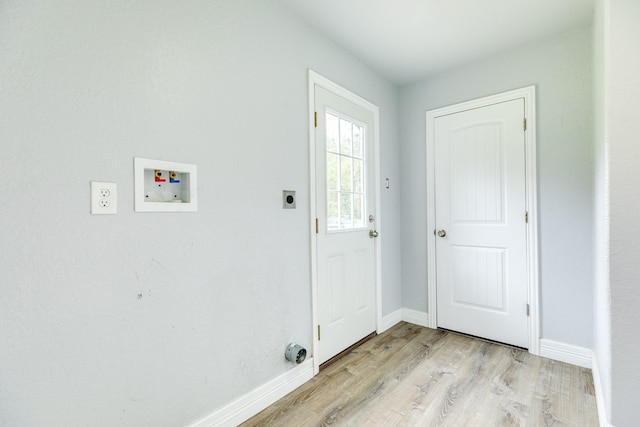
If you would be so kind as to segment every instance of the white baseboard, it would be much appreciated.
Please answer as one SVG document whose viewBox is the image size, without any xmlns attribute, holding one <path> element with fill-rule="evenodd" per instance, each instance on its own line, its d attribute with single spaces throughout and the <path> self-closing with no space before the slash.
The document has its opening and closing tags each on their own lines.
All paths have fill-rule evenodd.
<svg viewBox="0 0 640 427">
<path fill-rule="evenodd" d="M 402 308 L 402 320 L 413 324 L 425 327 L 430 327 L 429 317 L 428 313 L 414 310 L 406 308 Z"/>
<path fill-rule="evenodd" d="M 382 317 L 382 321 L 376 333 L 380 334 L 384 332 L 392 327 L 401 321 L 402 321 L 402 308 L 394 311 Z"/>
<path fill-rule="evenodd" d="M 211 414 L 189 426 L 191 427 L 234 427 L 247 420 L 272 404 L 309 380 L 313 378 L 313 359 L 309 358 L 301 364 L 289 370 L 283 374 L 264 384 L 224 406 L 218 409 Z"/>
<path fill-rule="evenodd" d="M 614 427 L 607 421 L 607 414 L 606 407 L 604 399 L 604 394 L 601 381 L 601 377 L 599 367 L 594 354 L 593 358 L 592 371 L 596 401 L 600 427 Z"/>
<path fill-rule="evenodd" d="M 540 356 L 559 361 L 587 368 L 592 368 L 592 357 L 593 353 L 590 349 L 546 339 L 540 339 L 540 344 L 539 348 L 540 352 Z"/>
<path fill-rule="evenodd" d="M 427 327 L 429 327 L 429 318 L 428 313 L 405 308 L 400 308 L 387 315 L 382 318 L 382 323 L 378 329 L 377 333 L 381 333 L 389 329 L 401 321 L 403 321 L 417 325 Z"/>
</svg>

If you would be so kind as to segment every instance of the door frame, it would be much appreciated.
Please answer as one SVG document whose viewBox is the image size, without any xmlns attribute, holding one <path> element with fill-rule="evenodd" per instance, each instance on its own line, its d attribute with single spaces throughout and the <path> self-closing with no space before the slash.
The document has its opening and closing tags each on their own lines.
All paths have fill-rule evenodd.
<svg viewBox="0 0 640 427">
<path fill-rule="evenodd" d="M 374 121 L 369 137 L 369 143 L 373 151 L 374 159 L 373 163 L 374 173 L 373 189 L 375 198 L 376 220 L 376 230 L 380 233 L 378 237 L 374 239 L 375 267 L 375 289 L 376 333 L 382 323 L 381 300 L 381 250 L 384 233 L 381 211 L 380 193 L 380 158 L 379 135 L 379 108 L 375 105 L 310 69 L 308 69 L 308 89 L 309 109 L 308 113 L 309 125 L 309 158 L 310 184 L 309 191 L 310 213 L 309 222 L 310 244 L 311 282 L 312 322 L 312 329 L 313 341 L 312 354 L 316 356 L 319 345 L 318 334 L 318 307 L 317 292 L 318 288 L 317 277 L 318 268 L 317 264 L 316 203 L 316 172 L 315 103 L 315 86 L 317 85 L 346 99 L 373 113 Z M 314 376 L 319 372 L 319 359 L 313 356 Z"/>
<path fill-rule="evenodd" d="M 528 331 L 529 353 L 539 356 L 539 290 L 538 267 L 539 252 L 537 239 L 538 232 L 536 146 L 535 85 L 518 89 L 437 109 L 426 111 L 426 161 L 427 193 L 427 261 L 428 308 L 429 324 L 431 328 L 437 329 L 436 270 L 436 238 L 433 232 L 436 228 L 435 219 L 435 134 L 434 127 L 435 119 L 442 116 L 487 106 L 498 103 L 524 98 L 526 126 L 525 133 L 525 208 L 528 213 L 528 222 L 526 226 L 526 257 L 529 312 Z"/>
</svg>

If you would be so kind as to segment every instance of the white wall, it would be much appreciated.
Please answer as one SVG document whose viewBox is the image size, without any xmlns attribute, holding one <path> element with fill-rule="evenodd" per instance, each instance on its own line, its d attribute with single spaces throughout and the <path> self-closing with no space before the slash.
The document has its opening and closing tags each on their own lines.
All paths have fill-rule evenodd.
<svg viewBox="0 0 640 427">
<path fill-rule="evenodd" d="M 401 307 L 400 268 L 399 163 L 397 89 L 274 3 L 260 0 L 171 1 L 163 0 L 115 1 L 7 0 L 0 3 L 0 165 L 4 179 L 0 196 L 0 293 L 0 426 L 179 426 L 193 421 L 291 368 L 283 359 L 284 346 L 293 340 L 311 349 L 307 104 L 307 68 L 311 68 L 381 107 L 382 178 L 391 177 L 392 189 L 382 191 L 383 220 L 386 231 L 383 253 L 383 315 Z M 199 212 L 191 214 L 134 214 L 133 209 L 133 156 L 198 164 Z M 117 216 L 89 216 L 89 180 L 117 181 L 119 209 Z M 298 190 L 298 210 L 281 209 L 281 190 Z"/>
<path fill-rule="evenodd" d="M 597 143 L 598 162 L 606 173 L 598 175 L 598 199 L 605 202 L 604 217 L 598 216 L 596 245 L 601 255 L 609 260 L 600 260 L 599 264 L 605 271 L 599 271 L 596 284 L 595 353 L 601 374 L 608 421 L 618 427 L 636 426 L 640 417 L 638 398 L 640 391 L 640 341 L 638 337 L 640 289 L 640 228 L 637 223 L 640 201 L 638 160 L 640 156 L 638 109 L 638 96 L 640 92 L 640 56 L 637 52 L 637 43 L 640 38 L 638 19 L 640 15 L 640 4 L 633 0 L 605 0 L 596 13 L 596 20 L 601 27 L 600 58 L 603 62 L 598 76 L 600 92 Z"/>
<path fill-rule="evenodd" d="M 532 46 L 528 46 L 432 77 L 401 89 L 401 136 L 403 243 L 402 259 L 403 305 L 414 310 L 427 311 L 426 232 L 425 111 L 513 89 L 536 84 L 537 100 L 539 242 L 540 246 L 541 332 L 543 338 L 589 348 L 592 344 L 592 186 L 593 162 L 591 56 L 591 29 L 583 29 Z"/>
</svg>

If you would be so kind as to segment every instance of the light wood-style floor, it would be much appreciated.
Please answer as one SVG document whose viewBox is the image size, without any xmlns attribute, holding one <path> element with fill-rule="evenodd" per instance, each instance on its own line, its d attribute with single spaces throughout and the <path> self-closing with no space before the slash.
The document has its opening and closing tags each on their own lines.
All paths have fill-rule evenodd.
<svg viewBox="0 0 640 427">
<path fill-rule="evenodd" d="M 322 371 L 313 379 L 246 422 L 241 426 L 286 426 L 295 427 L 318 426 L 490 426 L 599 426 L 591 370 L 531 355 L 526 351 L 444 331 L 425 328 L 402 322 L 365 343 Z"/>
</svg>

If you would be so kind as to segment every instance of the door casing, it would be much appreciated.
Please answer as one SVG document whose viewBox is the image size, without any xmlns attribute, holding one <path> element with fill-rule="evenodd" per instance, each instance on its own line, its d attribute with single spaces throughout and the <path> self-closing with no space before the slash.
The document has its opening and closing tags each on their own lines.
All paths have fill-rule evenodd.
<svg viewBox="0 0 640 427">
<path fill-rule="evenodd" d="M 375 196 L 376 226 L 379 236 L 374 240 L 375 248 L 375 296 L 376 318 L 376 332 L 379 332 L 382 323 L 381 300 L 381 250 L 384 233 L 381 211 L 380 194 L 380 158 L 379 135 L 379 108 L 375 105 L 312 70 L 308 70 L 309 127 L 309 159 L 310 181 L 309 199 L 310 203 L 310 251 L 311 269 L 312 313 L 313 355 L 317 354 L 319 344 L 318 335 L 318 316 L 317 249 L 316 220 L 317 216 L 316 197 L 316 163 L 315 108 L 315 85 L 320 86 L 372 112 L 374 117 L 374 122 L 369 137 L 370 145 L 373 149 L 374 159 L 372 166 L 374 170 L 373 192 Z M 319 372 L 319 358 L 313 357 L 314 375 Z"/>
<path fill-rule="evenodd" d="M 535 85 L 498 94 L 429 111 L 426 114 L 427 225 L 427 273 L 429 326 L 437 329 L 436 267 L 435 204 L 436 187 L 435 178 L 435 141 L 434 122 L 437 117 L 455 113 L 521 98 L 525 99 L 525 111 L 526 127 L 525 134 L 526 178 L 525 190 L 526 210 L 528 214 L 528 221 L 526 225 L 526 255 L 529 308 L 529 353 L 539 355 L 539 298 L 537 230 L 538 226 L 537 203 L 536 144 Z"/>
</svg>

